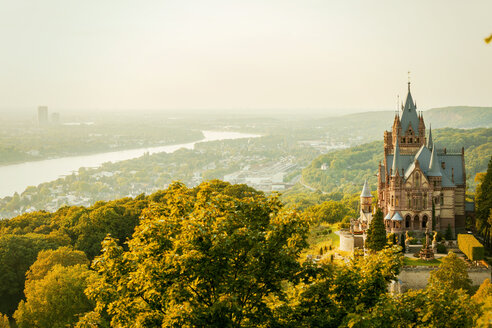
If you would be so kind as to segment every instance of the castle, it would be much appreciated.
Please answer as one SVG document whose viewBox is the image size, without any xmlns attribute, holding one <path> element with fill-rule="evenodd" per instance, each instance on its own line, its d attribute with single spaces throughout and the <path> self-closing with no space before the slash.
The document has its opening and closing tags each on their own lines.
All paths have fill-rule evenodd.
<svg viewBox="0 0 492 328">
<path fill-rule="evenodd" d="M 459 151 L 449 151 L 445 148 L 441 148 L 433 141 L 431 128 L 427 136 L 422 112 L 418 112 L 410 91 L 410 83 L 408 83 L 408 94 L 401 113 L 395 114 L 392 130 L 384 132 L 384 157 L 377 174 L 377 193 L 378 197 L 377 206 L 384 212 L 384 221 L 387 233 L 403 234 L 407 231 L 413 232 L 417 235 L 422 235 L 427 229 L 444 232 L 449 227 L 454 234 L 465 230 L 465 204 L 466 176 L 464 158 L 464 147 Z M 366 180 L 360 196 L 360 218 L 351 221 L 350 232 L 340 233 L 342 249 L 351 250 L 355 247 L 361 248 L 365 239 L 365 232 L 369 226 L 373 213 L 371 192 Z"/>
<path fill-rule="evenodd" d="M 383 164 L 379 164 L 377 192 L 378 196 L 378 207 L 383 210 L 385 224 L 387 232 L 400 233 L 407 231 L 423 232 L 428 228 L 438 231 L 445 231 L 449 226 L 453 232 L 464 230 L 465 226 L 465 201 L 466 179 L 464 156 L 464 147 L 458 152 L 450 152 L 433 142 L 431 128 L 427 137 L 423 114 L 418 112 L 410 91 L 410 83 L 408 83 L 408 93 L 401 115 L 395 115 L 392 131 L 384 131 L 384 155 Z M 434 216 L 434 226 L 431 224 Z"/>
</svg>

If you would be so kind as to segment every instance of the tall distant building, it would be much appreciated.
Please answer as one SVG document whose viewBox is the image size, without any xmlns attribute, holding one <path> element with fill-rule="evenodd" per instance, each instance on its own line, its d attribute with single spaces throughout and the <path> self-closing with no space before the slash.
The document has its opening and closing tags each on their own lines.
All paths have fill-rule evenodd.
<svg viewBox="0 0 492 328">
<path fill-rule="evenodd" d="M 48 122 L 48 107 L 46 106 L 39 106 L 38 109 L 38 121 L 39 125 L 46 125 Z"/>
<path fill-rule="evenodd" d="M 54 124 L 59 124 L 60 122 L 60 114 L 57 112 L 51 114 L 51 122 Z"/>
<path fill-rule="evenodd" d="M 410 92 L 410 83 L 408 83 L 408 94 L 401 113 L 395 115 L 392 130 L 384 132 L 384 158 L 383 163 L 379 165 L 378 178 L 378 206 L 384 213 L 385 224 L 387 232 L 400 233 L 407 231 L 424 232 L 428 226 L 432 230 L 432 213 L 434 204 L 435 231 L 445 231 L 449 225 L 454 233 L 465 229 L 465 201 L 466 179 L 464 156 L 464 147 L 459 151 L 450 151 L 445 148 L 439 148 L 432 138 L 432 133 L 430 129 L 427 137 L 423 115 L 417 111 L 417 107 Z"/>
</svg>

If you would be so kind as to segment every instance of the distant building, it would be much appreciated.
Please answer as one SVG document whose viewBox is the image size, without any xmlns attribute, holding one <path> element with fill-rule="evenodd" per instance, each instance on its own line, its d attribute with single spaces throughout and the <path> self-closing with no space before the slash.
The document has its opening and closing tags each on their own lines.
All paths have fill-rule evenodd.
<svg viewBox="0 0 492 328">
<path fill-rule="evenodd" d="M 39 106 L 38 109 L 38 121 L 39 125 L 46 125 L 48 122 L 48 107 L 46 106 Z"/>
<path fill-rule="evenodd" d="M 392 131 L 384 131 L 384 163 L 379 165 L 378 178 L 378 207 L 382 209 L 387 232 L 402 234 L 406 231 L 424 233 L 427 227 L 432 228 L 432 214 L 434 206 L 435 230 L 444 232 L 449 225 L 454 233 L 465 230 L 465 200 L 466 180 L 464 156 L 464 147 L 459 151 L 448 151 L 444 148 L 439 149 L 437 145 L 433 140 L 431 129 L 426 137 L 423 115 L 418 112 L 410 91 L 410 83 L 408 83 L 408 95 L 400 117 L 399 113 L 395 115 Z"/>
<path fill-rule="evenodd" d="M 59 124 L 60 122 L 60 114 L 57 112 L 51 114 L 51 122 L 54 124 Z"/>
</svg>

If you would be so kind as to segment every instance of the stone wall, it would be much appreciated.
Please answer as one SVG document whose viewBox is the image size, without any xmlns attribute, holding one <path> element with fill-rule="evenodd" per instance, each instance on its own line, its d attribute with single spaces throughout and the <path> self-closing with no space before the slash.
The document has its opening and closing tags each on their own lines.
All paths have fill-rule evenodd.
<svg viewBox="0 0 492 328">
<path fill-rule="evenodd" d="M 354 239 L 352 233 L 351 233 L 347 231 L 339 231 L 340 242 L 339 249 L 343 251 L 353 252 L 354 248 Z"/>
<path fill-rule="evenodd" d="M 437 266 L 417 266 L 413 267 L 404 267 L 398 278 L 401 285 L 401 293 L 409 289 L 423 289 L 427 284 L 428 280 L 430 276 L 430 272 L 438 268 Z M 472 281 L 473 285 L 477 286 L 481 285 L 484 280 L 491 277 L 491 269 L 481 268 L 469 268 L 468 271 L 469 276 Z"/>
<path fill-rule="evenodd" d="M 355 235 L 348 231 L 342 231 L 344 230 L 338 231 L 338 233 L 340 238 L 340 242 L 339 249 L 343 251 L 353 252 L 355 247 L 356 248 L 363 249 L 364 245 L 364 236 L 362 235 Z"/>
</svg>

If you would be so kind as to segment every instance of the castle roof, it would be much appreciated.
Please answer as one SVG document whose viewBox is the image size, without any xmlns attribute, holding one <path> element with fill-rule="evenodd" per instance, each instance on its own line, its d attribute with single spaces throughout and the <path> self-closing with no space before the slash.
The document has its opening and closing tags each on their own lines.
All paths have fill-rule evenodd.
<svg viewBox="0 0 492 328">
<path fill-rule="evenodd" d="M 390 219 L 393 221 L 403 221 L 403 219 L 401 215 L 400 216 L 399 212 L 395 212 L 392 218 Z"/>
<path fill-rule="evenodd" d="M 415 155 L 405 154 L 399 154 L 398 161 L 400 166 L 399 170 L 404 169 L 404 178 L 407 180 L 415 168 L 416 164 L 414 160 L 418 160 L 420 168 L 426 176 L 441 176 L 441 187 L 452 187 L 465 184 L 465 180 L 463 164 L 463 155 L 460 153 L 445 153 L 444 151 L 440 150 L 434 145 L 433 149 L 434 153 L 425 146 L 422 146 Z M 389 153 L 386 157 L 386 163 L 394 163 L 394 155 Z M 431 162 L 432 156 L 435 156 L 434 163 L 433 171 L 431 171 Z M 391 166 L 389 164 L 385 173 L 389 175 Z"/>
<path fill-rule="evenodd" d="M 400 125 L 401 123 L 402 132 L 405 134 L 410 125 L 414 131 L 418 131 L 419 125 L 419 118 L 417 113 L 416 106 L 413 100 L 410 90 L 410 82 L 408 85 L 408 92 L 403 112 L 401 116 L 401 120 Z"/>
<path fill-rule="evenodd" d="M 432 149 L 431 158 L 429 164 L 429 169 L 427 173 L 428 176 L 442 176 L 439 163 L 438 162 L 436 147 L 433 147 Z"/>
<path fill-rule="evenodd" d="M 384 220 L 391 220 L 391 216 L 389 212 L 385 217 Z"/>
<path fill-rule="evenodd" d="M 367 180 L 365 180 L 364 184 L 360 197 L 372 197 L 371 191 L 369 186 L 368 185 Z"/>
</svg>

